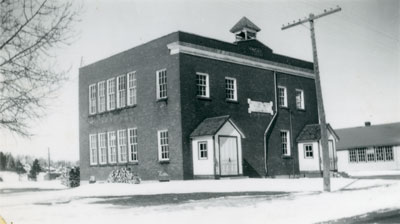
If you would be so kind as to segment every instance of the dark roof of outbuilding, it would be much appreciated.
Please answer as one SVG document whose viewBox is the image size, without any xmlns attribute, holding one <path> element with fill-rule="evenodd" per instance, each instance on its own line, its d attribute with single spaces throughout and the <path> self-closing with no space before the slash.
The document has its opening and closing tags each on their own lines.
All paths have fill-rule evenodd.
<svg viewBox="0 0 400 224">
<path fill-rule="evenodd" d="M 190 136 L 192 137 L 201 136 L 211 135 L 215 135 L 218 131 L 226 122 L 229 118 L 231 116 L 227 115 L 224 115 L 226 116 L 221 116 L 217 117 L 207 118 L 200 123 L 197 127 L 191 134 Z"/>
<path fill-rule="evenodd" d="M 321 128 L 320 124 L 309 124 L 305 126 L 297 138 L 297 142 L 308 141 L 319 141 L 321 137 Z M 327 124 L 327 127 L 328 131 L 338 139 L 339 139 L 338 135 L 335 132 L 330 125 L 331 124 Z"/>
<path fill-rule="evenodd" d="M 336 130 L 341 140 L 337 143 L 337 150 L 343 150 L 360 147 L 381 146 L 400 145 L 400 122 L 394 123 L 377 125 L 357 127 L 340 129 Z"/>
<path fill-rule="evenodd" d="M 242 17 L 231 29 L 230 32 L 234 33 L 238 31 L 240 31 L 244 28 L 248 28 L 257 31 L 257 32 L 261 30 L 261 29 L 252 22 L 247 18 L 246 17 Z"/>
</svg>

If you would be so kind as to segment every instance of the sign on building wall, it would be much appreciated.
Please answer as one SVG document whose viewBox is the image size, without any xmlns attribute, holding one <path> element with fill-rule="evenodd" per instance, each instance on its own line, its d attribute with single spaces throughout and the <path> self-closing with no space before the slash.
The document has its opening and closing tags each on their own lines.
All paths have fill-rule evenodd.
<svg viewBox="0 0 400 224">
<path fill-rule="evenodd" d="M 272 108 L 273 108 L 273 103 L 272 101 L 268 102 L 252 101 L 252 100 L 248 98 L 248 105 L 249 103 L 248 113 L 256 112 L 261 113 L 270 113 L 272 116 L 274 112 Z"/>
</svg>

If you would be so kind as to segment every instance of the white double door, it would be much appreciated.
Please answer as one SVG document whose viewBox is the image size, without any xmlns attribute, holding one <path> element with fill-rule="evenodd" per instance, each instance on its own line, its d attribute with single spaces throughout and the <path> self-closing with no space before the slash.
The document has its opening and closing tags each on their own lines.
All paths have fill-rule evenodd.
<svg viewBox="0 0 400 224">
<path fill-rule="evenodd" d="M 220 171 L 222 176 L 226 176 L 237 175 L 239 174 L 238 151 L 238 145 L 237 147 L 238 142 L 236 137 L 226 136 L 221 136 L 219 137 L 220 159 Z"/>
</svg>

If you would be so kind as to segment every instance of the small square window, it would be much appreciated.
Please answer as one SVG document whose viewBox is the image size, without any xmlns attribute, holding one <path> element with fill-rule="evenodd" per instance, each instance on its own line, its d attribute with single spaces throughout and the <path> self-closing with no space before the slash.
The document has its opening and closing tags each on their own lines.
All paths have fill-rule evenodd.
<svg viewBox="0 0 400 224">
<path fill-rule="evenodd" d="M 208 151 L 207 142 L 205 141 L 203 141 L 198 143 L 199 157 L 200 160 L 204 160 L 208 159 Z"/>
<path fill-rule="evenodd" d="M 304 148 L 305 158 L 308 159 L 312 159 L 313 157 L 313 145 L 311 144 L 306 144 L 305 146 L 304 144 Z"/>
</svg>

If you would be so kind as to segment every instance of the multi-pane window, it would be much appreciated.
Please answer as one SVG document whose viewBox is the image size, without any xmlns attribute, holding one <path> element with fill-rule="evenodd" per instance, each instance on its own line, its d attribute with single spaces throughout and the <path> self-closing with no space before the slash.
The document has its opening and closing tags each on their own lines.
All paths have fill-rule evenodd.
<svg viewBox="0 0 400 224">
<path fill-rule="evenodd" d="M 283 130 L 280 133 L 281 140 L 281 144 L 282 154 L 285 156 L 290 156 L 290 135 L 289 131 Z"/>
<path fill-rule="evenodd" d="M 299 109 L 305 109 L 304 98 L 304 91 L 299 89 L 296 89 L 296 108 Z"/>
<path fill-rule="evenodd" d="M 124 75 L 117 77 L 117 108 L 122 108 L 126 106 L 126 76 Z"/>
<path fill-rule="evenodd" d="M 98 112 L 100 113 L 105 111 L 106 107 L 106 95 L 105 81 L 102 81 L 98 83 Z"/>
<path fill-rule="evenodd" d="M 287 92 L 286 87 L 280 86 L 278 86 L 278 96 L 279 106 L 283 107 L 287 107 Z"/>
<path fill-rule="evenodd" d="M 107 110 L 114 110 L 115 108 L 115 99 L 116 101 L 115 94 L 115 78 L 113 78 L 108 80 L 107 81 Z"/>
<path fill-rule="evenodd" d="M 118 136 L 118 158 L 119 162 L 123 163 L 127 162 L 127 134 L 126 130 L 118 130 L 117 134 Z"/>
<path fill-rule="evenodd" d="M 313 158 L 313 145 L 311 144 L 308 144 L 304 145 L 305 158 Z"/>
<path fill-rule="evenodd" d="M 102 164 L 106 164 L 107 160 L 107 155 L 106 138 L 106 133 L 100 133 L 98 134 L 99 150 L 99 163 Z"/>
<path fill-rule="evenodd" d="M 116 163 L 117 156 L 116 147 L 116 136 L 114 131 L 110 132 L 108 132 L 108 155 L 109 163 Z"/>
<path fill-rule="evenodd" d="M 226 77 L 225 80 L 226 99 L 231 100 L 237 101 L 237 91 L 236 80 L 237 79 L 233 78 Z"/>
<path fill-rule="evenodd" d="M 206 141 L 201 141 L 203 142 L 199 142 L 198 145 L 199 155 L 199 159 L 206 159 L 208 158 L 208 154 L 207 143 Z"/>
<path fill-rule="evenodd" d="M 96 104 L 97 100 L 96 102 L 97 97 L 96 90 L 96 84 L 93 84 L 89 86 L 89 114 L 95 114 L 96 112 L 96 108 L 97 106 Z"/>
<path fill-rule="evenodd" d="M 138 150 L 137 133 L 137 129 L 135 128 L 131 128 L 133 129 L 128 129 L 128 133 L 129 137 L 128 136 L 129 142 L 129 160 L 130 162 L 134 162 L 138 161 Z"/>
<path fill-rule="evenodd" d="M 158 131 L 158 142 L 159 160 L 161 161 L 165 160 L 169 160 L 169 150 L 168 135 L 168 131 L 166 130 L 161 130 L 163 131 Z"/>
<path fill-rule="evenodd" d="M 373 149 L 369 149 L 366 151 L 367 157 L 367 161 L 375 161 L 375 150 Z"/>
<path fill-rule="evenodd" d="M 90 154 L 90 165 L 96 165 L 97 163 L 97 135 L 95 134 L 93 134 L 89 136 L 89 140 Z"/>
<path fill-rule="evenodd" d="M 168 70 L 164 69 L 156 72 L 157 92 L 157 99 L 163 99 L 167 98 L 167 71 Z"/>
<path fill-rule="evenodd" d="M 376 160 L 379 161 L 384 161 L 385 157 L 384 152 L 384 148 L 382 147 L 377 147 L 375 148 Z"/>
<path fill-rule="evenodd" d="M 357 162 L 357 150 L 355 149 L 351 149 L 353 150 L 349 150 L 349 162 Z"/>
<path fill-rule="evenodd" d="M 358 156 L 358 161 L 361 162 L 366 162 L 366 148 L 361 148 L 357 150 Z"/>
<path fill-rule="evenodd" d="M 131 72 L 127 74 L 128 93 L 128 98 L 127 105 L 129 106 L 136 105 L 136 87 L 137 83 L 136 78 L 136 74 L 135 72 Z"/>
<path fill-rule="evenodd" d="M 388 161 L 393 161 L 393 151 L 392 146 L 387 146 L 383 147 L 385 150 L 385 160 Z"/>
<path fill-rule="evenodd" d="M 204 97 L 209 97 L 209 75 L 204 73 L 196 73 L 196 82 L 197 96 Z"/>
</svg>

